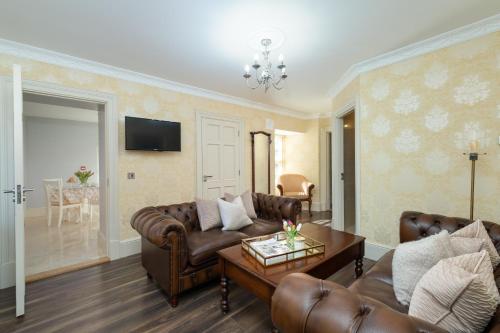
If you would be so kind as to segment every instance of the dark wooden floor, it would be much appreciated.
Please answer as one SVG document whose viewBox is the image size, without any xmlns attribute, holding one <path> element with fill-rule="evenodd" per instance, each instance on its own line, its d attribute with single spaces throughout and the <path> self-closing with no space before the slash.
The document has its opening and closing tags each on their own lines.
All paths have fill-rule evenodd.
<svg viewBox="0 0 500 333">
<path fill-rule="evenodd" d="M 183 294 L 177 308 L 171 308 L 157 285 L 146 277 L 146 273 L 140 263 L 140 255 L 135 255 L 105 264 L 35 282 L 27 285 L 27 294 L 26 315 L 20 319 L 15 319 L 15 288 L 0 290 L 0 332 L 164 332 L 269 332 L 271 328 L 270 311 L 264 303 L 242 288 L 230 284 L 230 297 L 231 311 L 226 315 L 222 314 L 219 307 L 220 295 L 217 281 Z M 330 279 L 344 285 L 350 284 L 354 279 L 354 265 L 352 264 L 335 274 Z M 373 265 L 373 261 L 365 260 L 365 270 Z"/>
</svg>

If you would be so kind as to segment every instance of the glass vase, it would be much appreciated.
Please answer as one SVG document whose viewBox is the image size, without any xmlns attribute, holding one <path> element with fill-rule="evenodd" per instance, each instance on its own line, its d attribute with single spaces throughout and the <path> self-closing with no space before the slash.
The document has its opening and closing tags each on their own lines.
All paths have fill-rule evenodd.
<svg viewBox="0 0 500 333">
<path fill-rule="evenodd" d="M 288 235 L 287 233 L 287 239 L 286 237 L 287 245 L 290 249 L 294 249 L 295 245 L 295 236 L 293 235 Z"/>
</svg>

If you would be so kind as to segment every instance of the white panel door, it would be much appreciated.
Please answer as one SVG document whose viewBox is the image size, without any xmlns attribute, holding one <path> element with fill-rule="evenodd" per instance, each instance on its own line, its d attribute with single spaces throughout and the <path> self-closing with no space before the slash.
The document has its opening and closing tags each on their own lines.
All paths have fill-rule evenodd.
<svg viewBox="0 0 500 333">
<path fill-rule="evenodd" d="M 203 199 L 214 199 L 222 197 L 225 192 L 235 194 L 239 194 L 240 174 L 240 157 L 241 151 L 239 134 L 239 122 L 233 121 L 215 119 L 203 116 L 201 129 L 202 153 L 202 169 Z"/>
<path fill-rule="evenodd" d="M 24 210 L 25 192 L 27 191 L 24 187 L 23 142 L 23 99 L 21 69 L 20 65 L 13 65 L 13 101 L 12 105 L 13 133 L 12 139 L 13 145 L 13 177 L 13 186 L 9 189 L 4 189 L 4 194 L 12 196 L 12 203 L 14 207 L 15 256 L 15 275 L 16 297 L 16 317 L 24 315 L 25 309 L 25 250 L 24 246 L 25 242 L 24 231 Z"/>
</svg>

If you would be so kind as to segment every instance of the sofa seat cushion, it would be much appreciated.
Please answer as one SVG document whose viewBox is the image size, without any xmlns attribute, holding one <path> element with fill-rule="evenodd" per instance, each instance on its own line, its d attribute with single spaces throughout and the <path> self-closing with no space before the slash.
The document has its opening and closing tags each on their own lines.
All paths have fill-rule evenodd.
<svg viewBox="0 0 500 333">
<path fill-rule="evenodd" d="M 266 220 L 258 219 L 254 219 L 253 224 L 240 229 L 237 231 L 247 235 L 246 239 L 247 238 L 260 236 L 274 233 L 278 232 L 282 230 L 282 224 L 278 222 L 274 222 Z"/>
<path fill-rule="evenodd" d="M 396 298 L 393 288 L 392 284 L 387 283 L 380 279 L 367 276 L 362 278 L 355 281 L 348 289 L 361 295 L 372 298 L 385 304 L 395 310 L 402 313 L 408 313 L 408 307 L 400 303 Z"/>
<path fill-rule="evenodd" d="M 391 285 L 393 285 L 392 274 L 392 263 L 394 252 L 394 250 L 391 250 L 381 257 L 371 268 L 365 275 L 365 277 L 379 280 Z"/>
<path fill-rule="evenodd" d="M 205 231 L 194 231 L 189 234 L 187 238 L 187 242 L 189 253 L 189 261 L 191 265 L 195 266 L 217 258 L 217 251 L 240 243 L 241 239 L 246 238 L 246 235 L 238 231 L 223 231 L 220 229 L 213 229 Z"/>
<path fill-rule="evenodd" d="M 408 312 L 408 307 L 398 302 L 394 292 L 392 280 L 392 261 L 395 250 L 391 250 L 382 257 L 375 264 L 363 277 L 355 281 L 349 288 L 351 290 L 360 294 L 374 299 L 386 304 L 393 309 L 404 314 Z"/>
</svg>

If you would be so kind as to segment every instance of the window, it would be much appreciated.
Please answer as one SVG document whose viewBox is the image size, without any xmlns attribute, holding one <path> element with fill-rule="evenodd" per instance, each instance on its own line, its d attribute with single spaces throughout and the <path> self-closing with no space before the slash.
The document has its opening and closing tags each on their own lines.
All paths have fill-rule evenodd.
<svg viewBox="0 0 500 333">
<path fill-rule="evenodd" d="M 282 174 L 285 167 L 284 150 L 284 144 L 285 136 L 281 135 L 275 135 L 275 179 L 278 180 L 281 174 Z"/>
</svg>

